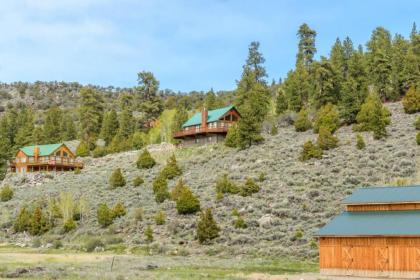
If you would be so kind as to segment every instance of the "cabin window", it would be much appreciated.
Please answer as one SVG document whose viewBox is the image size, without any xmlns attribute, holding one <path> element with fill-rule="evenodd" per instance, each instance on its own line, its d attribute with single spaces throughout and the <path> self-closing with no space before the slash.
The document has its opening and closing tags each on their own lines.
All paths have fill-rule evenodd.
<svg viewBox="0 0 420 280">
<path fill-rule="evenodd" d="M 63 152 L 63 157 L 68 157 L 68 156 L 67 152 Z"/>
<path fill-rule="evenodd" d="M 28 159 L 29 163 L 33 163 L 34 161 L 34 157 L 30 157 L 28 158 L 29 160 Z"/>
</svg>

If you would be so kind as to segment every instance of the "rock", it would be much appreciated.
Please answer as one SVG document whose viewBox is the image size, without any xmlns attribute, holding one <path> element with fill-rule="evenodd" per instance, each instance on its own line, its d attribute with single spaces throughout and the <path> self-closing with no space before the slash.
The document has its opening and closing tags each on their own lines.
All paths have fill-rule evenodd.
<svg viewBox="0 0 420 280">
<path fill-rule="evenodd" d="M 265 214 L 267 215 L 263 215 L 258 221 L 259 226 L 263 228 L 267 228 L 271 227 L 273 220 L 272 216 L 269 214 Z"/>
</svg>

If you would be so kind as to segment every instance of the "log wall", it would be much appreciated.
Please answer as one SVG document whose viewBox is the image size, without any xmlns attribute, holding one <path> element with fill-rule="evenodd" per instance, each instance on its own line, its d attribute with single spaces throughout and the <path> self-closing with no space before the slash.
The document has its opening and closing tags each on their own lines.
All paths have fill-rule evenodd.
<svg viewBox="0 0 420 280">
<path fill-rule="evenodd" d="M 346 210 L 350 212 L 356 212 L 375 211 L 393 211 L 414 210 L 419 210 L 420 208 L 420 203 L 397 203 L 395 204 L 375 204 L 353 205 L 346 205 Z"/>
</svg>

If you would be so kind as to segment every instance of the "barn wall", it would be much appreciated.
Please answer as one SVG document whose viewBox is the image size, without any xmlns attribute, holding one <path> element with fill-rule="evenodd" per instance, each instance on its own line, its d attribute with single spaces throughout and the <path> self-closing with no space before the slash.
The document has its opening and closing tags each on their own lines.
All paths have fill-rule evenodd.
<svg viewBox="0 0 420 280">
<path fill-rule="evenodd" d="M 420 208 L 420 203 L 401 203 L 397 204 L 378 204 L 356 205 L 346 205 L 347 211 L 354 212 L 375 211 L 388 211 L 409 210 L 419 210 Z"/>
<path fill-rule="evenodd" d="M 413 273 L 420 277 L 420 237 L 406 238 L 408 237 L 320 237 L 320 270 L 326 270 L 347 272 L 344 274 L 354 274 L 354 271 L 369 271 L 384 272 L 388 271 L 407 272 Z"/>
</svg>

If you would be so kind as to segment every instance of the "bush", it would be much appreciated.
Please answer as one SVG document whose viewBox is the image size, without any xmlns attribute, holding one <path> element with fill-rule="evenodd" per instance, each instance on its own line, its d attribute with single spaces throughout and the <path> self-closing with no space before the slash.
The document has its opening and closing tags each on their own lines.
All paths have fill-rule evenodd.
<svg viewBox="0 0 420 280">
<path fill-rule="evenodd" d="M 136 163 L 137 167 L 141 169 L 149 169 L 153 167 L 156 163 L 147 149 L 144 149 L 142 153 L 140 154 Z"/>
<path fill-rule="evenodd" d="M 198 199 L 192 192 L 189 188 L 185 186 L 181 191 L 178 196 L 176 202 L 176 207 L 178 214 L 191 214 L 195 213 L 200 210 L 200 202 Z"/>
<path fill-rule="evenodd" d="M 237 147 L 238 147 L 238 140 L 239 138 L 237 125 L 236 124 L 229 128 L 226 137 L 224 141 L 225 146 L 234 148 Z"/>
<path fill-rule="evenodd" d="M 133 185 L 137 187 L 138 186 L 142 185 L 144 183 L 144 179 L 142 177 L 138 176 L 133 180 Z"/>
<path fill-rule="evenodd" d="M 314 123 L 314 132 L 318 134 L 320 127 L 324 127 L 326 129 L 330 132 L 333 133 L 338 129 L 340 122 L 339 118 L 339 114 L 335 107 L 330 103 L 328 103 L 328 104 L 322 107 L 321 107 L 316 116 Z"/>
<path fill-rule="evenodd" d="M 219 177 L 216 183 L 216 192 L 224 194 L 225 193 L 237 194 L 240 192 L 240 188 L 233 182 L 228 179 L 228 175 L 226 174 L 224 174 L 220 177 Z"/>
<path fill-rule="evenodd" d="M 52 246 L 54 249 L 58 249 L 63 247 L 63 244 L 61 240 L 55 240 L 52 242 Z"/>
<path fill-rule="evenodd" d="M 115 218 L 121 217 L 126 215 L 126 211 L 124 205 L 122 203 L 118 203 L 113 207 L 112 211 L 112 215 L 114 219 Z"/>
<path fill-rule="evenodd" d="M 14 231 L 17 232 L 21 232 L 28 231 L 31 225 L 31 216 L 29 212 L 27 211 L 26 207 L 22 207 L 19 212 L 15 220 L 14 225 Z"/>
<path fill-rule="evenodd" d="M 144 233 L 145 235 L 146 241 L 149 243 L 153 242 L 154 238 L 153 237 L 153 231 L 151 227 L 152 226 L 147 226 L 147 228 L 146 228 Z"/>
<path fill-rule="evenodd" d="M 165 177 L 163 176 L 157 176 L 157 177 L 153 182 L 153 192 L 155 196 L 155 199 L 157 203 L 163 203 L 166 199 L 170 197 L 168 190 L 167 181 Z"/>
<path fill-rule="evenodd" d="M 81 141 L 76 150 L 76 156 L 81 157 L 85 157 L 89 156 L 89 146 L 85 141 Z"/>
<path fill-rule="evenodd" d="M 278 134 L 278 129 L 276 125 L 273 125 L 271 128 L 270 133 L 273 137 L 274 136 Z"/>
<path fill-rule="evenodd" d="M 362 136 L 363 135 L 357 134 L 356 139 L 356 145 L 357 149 L 361 150 L 365 148 L 366 145 L 364 140 Z"/>
<path fill-rule="evenodd" d="M 405 112 L 409 114 L 420 112 L 420 90 L 416 89 L 413 85 L 407 92 L 405 96 L 403 97 L 402 102 Z"/>
<path fill-rule="evenodd" d="M 303 132 L 308 130 L 312 128 L 312 124 L 308 117 L 308 113 L 306 109 L 304 108 L 302 108 L 298 114 L 296 119 L 294 123 L 295 130 L 299 132 Z"/>
<path fill-rule="evenodd" d="M 136 208 L 134 211 L 133 215 L 134 219 L 136 222 L 144 220 L 143 219 L 144 212 L 143 208 Z"/>
<path fill-rule="evenodd" d="M 420 130 L 420 116 L 418 116 L 416 120 L 415 125 L 416 130 Z"/>
<path fill-rule="evenodd" d="M 261 172 L 258 177 L 258 181 L 261 182 L 265 181 L 266 179 L 266 173 L 265 172 Z"/>
<path fill-rule="evenodd" d="M 416 136 L 416 141 L 417 145 L 420 145 L 420 132 L 418 132 Z"/>
<path fill-rule="evenodd" d="M 97 146 L 93 151 L 92 154 L 94 158 L 97 158 L 102 157 L 106 155 L 107 155 L 107 149 L 105 147 L 101 146 Z"/>
<path fill-rule="evenodd" d="M 308 141 L 304 143 L 302 153 L 301 151 L 300 159 L 301 161 L 305 161 L 310 159 L 313 158 L 317 158 L 317 159 L 321 158 L 323 153 L 321 148 L 316 145 L 313 144 L 312 141 Z"/>
<path fill-rule="evenodd" d="M 120 168 L 117 168 L 112 174 L 109 180 L 109 183 L 112 189 L 114 189 L 118 187 L 122 187 L 125 186 L 126 182 L 123 176 L 122 172 Z"/>
<path fill-rule="evenodd" d="M 319 133 L 317 141 L 318 146 L 323 150 L 327 150 L 335 148 L 338 146 L 338 139 L 334 136 L 333 136 L 329 130 L 323 127 L 322 126 L 319 130 Z"/>
<path fill-rule="evenodd" d="M 87 240 L 84 247 L 87 252 L 92 252 L 97 248 L 104 247 L 104 243 L 98 238 L 91 238 Z"/>
<path fill-rule="evenodd" d="M 247 225 L 245 221 L 242 217 L 238 216 L 237 217 L 236 219 L 235 219 L 233 224 L 235 228 L 247 228 Z"/>
<path fill-rule="evenodd" d="M 213 239 L 218 237 L 220 229 L 217 224 L 213 217 L 212 212 L 210 208 L 207 209 L 201 212 L 200 217 L 197 224 L 197 237 L 199 241 L 200 245 L 201 244 L 205 243 Z"/>
<path fill-rule="evenodd" d="M 81 174 L 81 172 L 80 168 L 76 168 L 74 171 L 74 175 L 75 173 L 76 175 Z"/>
<path fill-rule="evenodd" d="M 253 194 L 259 192 L 260 188 L 258 184 L 256 184 L 254 180 L 251 178 L 247 178 L 246 182 L 245 183 L 242 187 L 240 193 L 241 195 L 245 197 L 245 196 L 249 196 Z"/>
<path fill-rule="evenodd" d="M 77 226 L 74 220 L 73 219 L 69 219 L 64 223 L 63 228 L 64 233 L 67 233 L 75 229 L 76 229 Z"/>
<path fill-rule="evenodd" d="M 0 194 L 0 199 L 3 203 L 4 202 L 11 200 L 13 197 L 14 193 L 11 187 L 9 186 L 5 186 L 1 189 Z"/>
<path fill-rule="evenodd" d="M 168 159 L 167 164 L 162 170 L 160 173 L 161 175 L 168 179 L 173 179 L 173 178 L 182 174 L 182 172 L 177 163 L 176 158 L 174 154 L 172 154 L 172 156 Z"/>
<path fill-rule="evenodd" d="M 159 211 L 155 216 L 155 221 L 156 225 L 161 225 L 165 224 L 166 220 L 166 213 L 163 211 Z"/>
<path fill-rule="evenodd" d="M 175 187 L 172 189 L 171 194 L 171 199 L 174 201 L 176 201 L 181 193 L 185 187 L 185 185 L 183 179 L 181 178 L 177 183 Z"/>
<path fill-rule="evenodd" d="M 141 132 L 136 132 L 133 134 L 132 141 L 132 147 L 137 150 L 138 150 L 144 147 L 145 143 L 145 134 Z"/>
<path fill-rule="evenodd" d="M 105 204 L 102 203 L 98 205 L 97 212 L 97 218 L 99 225 L 103 226 L 101 227 L 106 227 L 113 223 L 113 211 Z"/>
<path fill-rule="evenodd" d="M 30 219 L 30 223 L 29 232 L 33 235 L 39 235 L 44 233 L 49 230 L 49 228 L 47 224 L 47 220 L 41 208 L 37 207 L 32 214 Z"/>
</svg>

